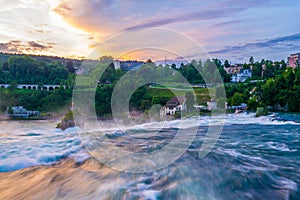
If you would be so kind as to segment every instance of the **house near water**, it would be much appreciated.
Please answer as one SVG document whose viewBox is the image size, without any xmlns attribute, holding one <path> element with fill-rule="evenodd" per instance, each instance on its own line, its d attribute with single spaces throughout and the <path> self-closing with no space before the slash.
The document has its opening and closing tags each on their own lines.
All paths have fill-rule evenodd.
<svg viewBox="0 0 300 200">
<path fill-rule="evenodd" d="M 177 96 L 179 97 L 174 97 L 167 102 L 166 105 L 162 108 L 160 113 L 161 117 L 161 118 L 165 116 L 173 116 L 178 112 L 184 111 L 186 108 L 186 98 L 183 96 Z"/>
<path fill-rule="evenodd" d="M 12 118 L 24 119 L 28 119 L 32 117 L 39 117 L 40 113 L 39 111 L 34 111 L 28 110 L 22 106 L 17 106 L 13 107 L 8 108 L 10 107 L 8 107 L 6 111 L 7 115 Z"/>
</svg>

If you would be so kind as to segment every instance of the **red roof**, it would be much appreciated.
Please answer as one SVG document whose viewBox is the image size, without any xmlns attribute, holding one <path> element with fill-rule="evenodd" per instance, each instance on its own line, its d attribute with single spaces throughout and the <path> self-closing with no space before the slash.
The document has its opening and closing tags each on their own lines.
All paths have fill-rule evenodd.
<svg viewBox="0 0 300 200">
<path fill-rule="evenodd" d="M 170 107 L 172 108 L 182 104 L 185 100 L 185 97 L 184 96 L 180 96 L 178 97 L 174 97 L 166 103 L 166 107 Z"/>
</svg>

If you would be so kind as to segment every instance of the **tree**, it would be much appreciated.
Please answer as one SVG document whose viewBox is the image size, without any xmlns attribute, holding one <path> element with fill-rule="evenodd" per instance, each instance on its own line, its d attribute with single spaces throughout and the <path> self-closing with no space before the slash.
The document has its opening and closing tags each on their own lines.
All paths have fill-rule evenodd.
<svg viewBox="0 0 300 200">
<path fill-rule="evenodd" d="M 262 67 L 259 65 L 253 64 L 252 67 L 252 77 L 257 78 L 261 77 L 261 75 Z"/>
<path fill-rule="evenodd" d="M 69 73 L 75 73 L 76 70 L 75 69 L 73 65 L 73 62 L 69 60 L 69 61 L 66 62 L 66 68 L 68 69 Z"/>
<path fill-rule="evenodd" d="M 217 108 L 220 109 L 225 109 L 226 103 L 226 99 L 224 98 L 221 98 L 217 99 Z"/>
<path fill-rule="evenodd" d="M 227 60 L 225 60 L 224 64 L 225 68 L 229 68 L 230 66 L 229 61 Z"/>
<path fill-rule="evenodd" d="M 140 106 L 142 110 L 149 110 L 149 109 L 151 105 L 150 106 L 150 101 L 148 100 L 142 100 L 141 105 L 142 106 Z"/>
<path fill-rule="evenodd" d="M 111 62 L 115 59 L 111 56 L 103 55 L 105 56 L 101 56 L 100 59 L 99 57 L 100 63 L 104 63 Z"/>
<path fill-rule="evenodd" d="M 239 104 L 243 103 L 243 101 L 242 94 L 238 93 L 236 93 L 233 95 L 234 96 L 230 98 L 230 104 L 236 106 L 241 105 Z"/>
<path fill-rule="evenodd" d="M 3 62 L 2 65 L 2 71 L 9 71 L 9 66 L 8 62 Z"/>
<path fill-rule="evenodd" d="M 249 63 L 252 64 L 254 64 L 254 59 L 252 55 L 249 59 Z"/>
<path fill-rule="evenodd" d="M 247 107 L 249 110 L 256 111 L 257 106 L 258 108 L 258 103 L 256 98 L 253 98 L 249 99 L 247 103 Z"/>
<path fill-rule="evenodd" d="M 191 111 L 193 108 L 194 103 L 195 105 L 195 98 L 193 93 L 189 91 L 185 94 L 186 102 L 186 106 L 188 111 Z"/>
</svg>

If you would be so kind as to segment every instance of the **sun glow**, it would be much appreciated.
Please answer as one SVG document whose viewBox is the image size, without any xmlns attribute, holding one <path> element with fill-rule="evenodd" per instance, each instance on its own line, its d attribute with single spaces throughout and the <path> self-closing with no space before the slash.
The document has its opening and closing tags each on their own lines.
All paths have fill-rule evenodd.
<svg viewBox="0 0 300 200">
<path fill-rule="evenodd" d="M 49 13 L 49 17 L 51 21 L 52 24 L 59 27 L 67 30 L 77 34 L 86 34 L 88 33 L 80 29 L 78 29 L 72 26 L 63 19 L 63 17 L 62 17 L 56 13 L 52 10 Z"/>
</svg>

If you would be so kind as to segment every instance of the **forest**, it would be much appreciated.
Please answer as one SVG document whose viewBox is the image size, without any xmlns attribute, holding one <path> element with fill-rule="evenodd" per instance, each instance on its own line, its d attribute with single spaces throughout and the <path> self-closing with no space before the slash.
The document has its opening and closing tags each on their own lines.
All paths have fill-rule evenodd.
<svg viewBox="0 0 300 200">
<path fill-rule="evenodd" d="M 212 82 L 217 81 L 217 74 L 220 74 L 225 86 L 226 96 L 226 101 L 228 105 L 239 105 L 246 102 L 249 110 L 254 110 L 258 107 L 263 107 L 276 110 L 280 109 L 299 112 L 300 110 L 299 100 L 300 94 L 300 68 L 293 69 L 287 66 L 284 60 L 276 62 L 268 60 L 262 60 L 259 62 L 255 62 L 253 57 L 250 57 L 249 62 L 242 65 L 242 69 L 251 69 L 253 74 L 251 79 L 244 83 L 230 83 L 230 75 L 226 73 L 226 68 L 231 67 L 228 60 L 223 61 L 216 59 L 202 61 L 193 60 L 189 63 L 178 66 L 174 64 L 165 66 L 157 65 L 149 59 L 139 70 L 131 70 L 132 76 L 137 78 L 136 82 L 147 83 L 137 89 L 130 98 L 130 108 L 134 110 L 138 110 L 142 112 L 149 109 L 152 105 L 157 104 L 163 105 L 175 95 L 163 85 L 155 84 L 155 80 L 175 88 L 183 89 L 182 96 L 189 90 L 183 91 L 187 83 L 192 85 L 203 84 L 208 80 Z M 0 74 L 0 84 L 8 83 L 12 86 L 7 89 L 0 89 L 0 106 L 1 112 L 5 111 L 6 107 L 21 105 L 28 109 L 37 110 L 44 112 L 50 112 L 58 110 L 62 108 L 69 108 L 72 100 L 72 91 L 76 76 L 76 68 L 73 60 L 64 60 L 64 62 L 59 62 L 55 61 L 47 62 L 33 58 L 29 56 L 18 56 L 12 55 L 1 63 Z M 87 90 L 92 87 L 96 88 L 95 107 L 98 116 L 105 117 L 111 115 L 111 96 L 115 86 L 118 82 L 126 73 L 120 69 L 115 69 L 111 57 L 105 57 L 96 62 L 98 66 L 93 66 L 86 71 L 87 82 L 86 80 L 77 87 L 82 90 L 83 94 Z M 49 84 L 66 85 L 67 89 L 61 88 L 53 91 L 29 90 L 15 89 L 16 84 L 26 84 Z M 205 105 L 210 98 L 206 89 L 193 88 L 196 94 L 195 100 L 196 104 Z M 97 76 L 104 68 L 106 68 L 99 80 Z M 125 82 L 124 89 L 128 87 Z"/>
</svg>

